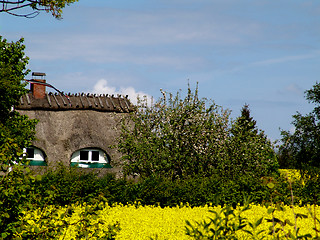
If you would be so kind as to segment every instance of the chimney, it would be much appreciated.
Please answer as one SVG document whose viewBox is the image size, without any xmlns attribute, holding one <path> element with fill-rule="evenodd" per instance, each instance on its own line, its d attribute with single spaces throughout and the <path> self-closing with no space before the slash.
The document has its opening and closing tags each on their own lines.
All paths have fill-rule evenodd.
<svg viewBox="0 0 320 240">
<path fill-rule="evenodd" d="M 39 84 L 35 83 L 31 83 L 31 90 L 32 94 L 35 99 L 44 99 L 45 97 L 46 88 L 45 85 L 40 84 L 42 83 L 46 83 L 46 80 L 43 78 L 47 75 L 45 73 L 35 72 L 33 72 L 32 75 L 33 76 L 32 79 L 33 80 L 36 82 L 39 82 Z"/>
</svg>

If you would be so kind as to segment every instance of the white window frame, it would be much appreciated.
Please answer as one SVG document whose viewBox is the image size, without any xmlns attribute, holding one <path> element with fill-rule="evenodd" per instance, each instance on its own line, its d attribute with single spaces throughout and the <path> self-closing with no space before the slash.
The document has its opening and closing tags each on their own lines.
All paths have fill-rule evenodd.
<svg viewBox="0 0 320 240">
<path fill-rule="evenodd" d="M 85 149 L 80 149 L 74 152 L 71 157 L 71 163 L 75 163 L 74 162 L 81 164 L 82 163 L 95 163 L 108 164 L 109 162 L 108 158 L 106 154 L 103 150 L 96 148 L 83 148 Z M 82 151 L 88 151 L 88 160 L 81 160 L 80 157 L 80 152 Z M 92 160 L 92 152 L 94 151 L 98 151 L 99 153 L 99 160 Z"/>
<path fill-rule="evenodd" d="M 45 156 L 44 152 L 40 149 L 36 147 L 32 146 L 29 146 L 31 147 L 27 147 L 33 149 L 34 151 L 34 157 L 32 158 L 28 157 L 27 154 L 27 148 L 24 148 L 23 151 L 23 156 L 26 156 L 26 159 L 32 161 L 45 161 Z"/>
</svg>

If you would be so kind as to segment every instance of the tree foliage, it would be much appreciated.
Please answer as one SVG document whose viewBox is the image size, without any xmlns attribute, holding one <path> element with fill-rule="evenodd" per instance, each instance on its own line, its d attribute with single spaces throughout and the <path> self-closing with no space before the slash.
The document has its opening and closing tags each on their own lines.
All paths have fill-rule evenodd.
<svg viewBox="0 0 320 240">
<path fill-rule="evenodd" d="M 231 135 L 229 139 L 228 146 L 229 162 L 230 166 L 226 170 L 232 176 L 244 174 L 242 175 L 250 174 L 254 176 L 260 176 L 269 175 L 278 168 L 278 164 L 272 144 L 267 138 L 263 131 L 257 130 L 256 122 L 250 115 L 250 110 L 248 105 L 244 105 L 241 111 L 241 114 L 232 125 L 231 130 Z"/>
<path fill-rule="evenodd" d="M 125 163 L 124 170 L 126 174 L 140 175 L 141 177 L 160 176 L 176 179 L 199 174 L 204 175 L 210 175 L 218 166 L 223 154 L 223 147 L 228 135 L 229 111 L 224 110 L 213 102 L 206 106 L 207 100 L 198 98 L 198 89 L 193 93 L 189 87 L 188 93 L 185 99 L 181 99 L 179 91 L 175 96 L 162 91 L 163 97 L 149 108 L 146 104 L 146 99 L 139 101 L 138 106 L 138 110 L 130 117 L 131 124 L 124 124 L 121 139 L 120 137 L 119 149 L 123 154 L 123 159 Z"/>
<path fill-rule="evenodd" d="M 24 54 L 24 50 L 23 39 L 16 42 L 9 43 L 0 37 L 0 170 L 1 174 L 0 183 L 0 233 L 6 232 L 10 235 L 14 229 L 8 230 L 13 222 L 17 221 L 22 208 L 26 208 L 20 204 L 27 196 L 30 189 L 27 184 L 31 181 L 21 164 L 21 159 L 23 152 L 23 148 L 28 146 L 34 138 L 36 120 L 29 120 L 27 116 L 21 115 L 13 109 L 19 102 L 20 96 L 26 92 L 25 85 L 23 82 L 25 76 L 28 72 L 26 66 L 28 62 L 28 58 Z"/>
<path fill-rule="evenodd" d="M 42 11 L 50 12 L 55 18 L 59 19 L 63 16 L 62 15 L 63 10 L 62 9 L 71 4 L 78 1 L 79 0 L 0 0 L 1 6 L 2 4 L 2 9 L 0 9 L 0 12 L 3 12 L 11 14 L 11 15 L 23 17 L 32 18 L 36 16 Z M 31 9 L 31 12 L 24 12 L 25 9 Z"/>
<path fill-rule="evenodd" d="M 320 84 L 316 83 L 310 90 L 305 91 L 306 99 L 311 103 L 315 104 L 315 107 L 313 111 L 305 115 L 298 112 L 293 116 L 292 124 L 295 128 L 294 132 L 286 131 L 281 131 L 282 137 L 282 144 L 280 147 L 280 154 L 282 161 L 282 166 L 289 168 L 305 169 L 310 168 L 316 168 L 320 169 Z"/>
<path fill-rule="evenodd" d="M 24 78 L 28 71 L 26 68 L 28 62 L 28 58 L 24 56 L 24 50 L 23 39 L 16 42 L 9 43 L 0 37 L 0 164 L 2 171 L 7 171 L 11 165 L 12 166 L 17 163 L 23 152 L 23 148 L 28 146 L 34 138 L 36 121 L 28 119 L 28 117 L 20 114 L 13 109 L 19 102 L 21 96 L 26 92 Z"/>
<path fill-rule="evenodd" d="M 247 107 L 243 109 L 242 116 L 238 118 L 231 127 L 229 116 L 230 112 L 212 102 L 198 98 L 198 87 L 193 93 L 189 86 L 187 95 L 183 100 L 179 91 L 176 96 L 163 92 L 163 97 L 151 107 L 146 106 L 146 100 L 140 101 L 137 110 L 123 126 L 122 132 L 118 147 L 123 156 L 124 168 L 124 174 L 137 175 L 143 178 L 151 176 L 165 177 L 171 179 L 183 179 L 194 176 L 210 176 L 217 174 L 221 176 L 236 177 L 242 174 L 250 174 L 257 176 L 268 174 L 277 167 L 277 163 L 272 146 L 262 132 L 258 132 L 255 126 L 255 121 L 250 118 L 250 113 Z"/>
</svg>

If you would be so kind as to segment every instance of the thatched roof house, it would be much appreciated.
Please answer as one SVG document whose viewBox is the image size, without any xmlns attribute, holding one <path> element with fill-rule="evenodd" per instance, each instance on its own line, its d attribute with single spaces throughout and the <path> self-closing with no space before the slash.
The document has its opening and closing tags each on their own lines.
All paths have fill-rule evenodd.
<svg viewBox="0 0 320 240">
<path fill-rule="evenodd" d="M 121 125 L 121 119 L 130 112 L 134 110 L 134 107 L 127 97 L 100 94 L 102 95 L 78 93 L 80 94 L 46 93 L 46 81 L 42 79 L 34 79 L 31 83 L 31 88 L 29 93 L 21 97 L 20 103 L 15 109 L 22 114 L 27 115 L 33 119 L 38 119 L 39 121 L 36 127 L 36 138 L 31 148 L 25 149 L 30 160 L 30 165 L 54 165 L 60 161 L 67 166 L 76 166 L 84 168 L 108 168 L 112 172 L 119 172 L 117 165 L 121 156 L 111 147 L 116 144 L 116 140 L 120 133 Z"/>
</svg>

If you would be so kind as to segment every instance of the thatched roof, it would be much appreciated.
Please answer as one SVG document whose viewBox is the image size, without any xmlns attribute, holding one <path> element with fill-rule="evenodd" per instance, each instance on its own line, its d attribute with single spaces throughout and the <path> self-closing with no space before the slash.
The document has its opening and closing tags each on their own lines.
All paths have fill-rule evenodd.
<svg viewBox="0 0 320 240">
<path fill-rule="evenodd" d="M 70 93 L 66 95 L 59 93 L 45 93 L 45 98 L 40 99 L 36 99 L 31 92 L 29 92 L 21 97 L 19 105 L 15 107 L 15 109 L 22 110 L 42 110 L 53 111 L 76 110 L 91 110 L 107 112 L 130 112 L 134 110 L 134 106 L 127 97 L 128 96 L 123 97 L 120 95 L 115 96 L 106 94 L 87 94 L 83 93 L 71 94 Z"/>
</svg>

